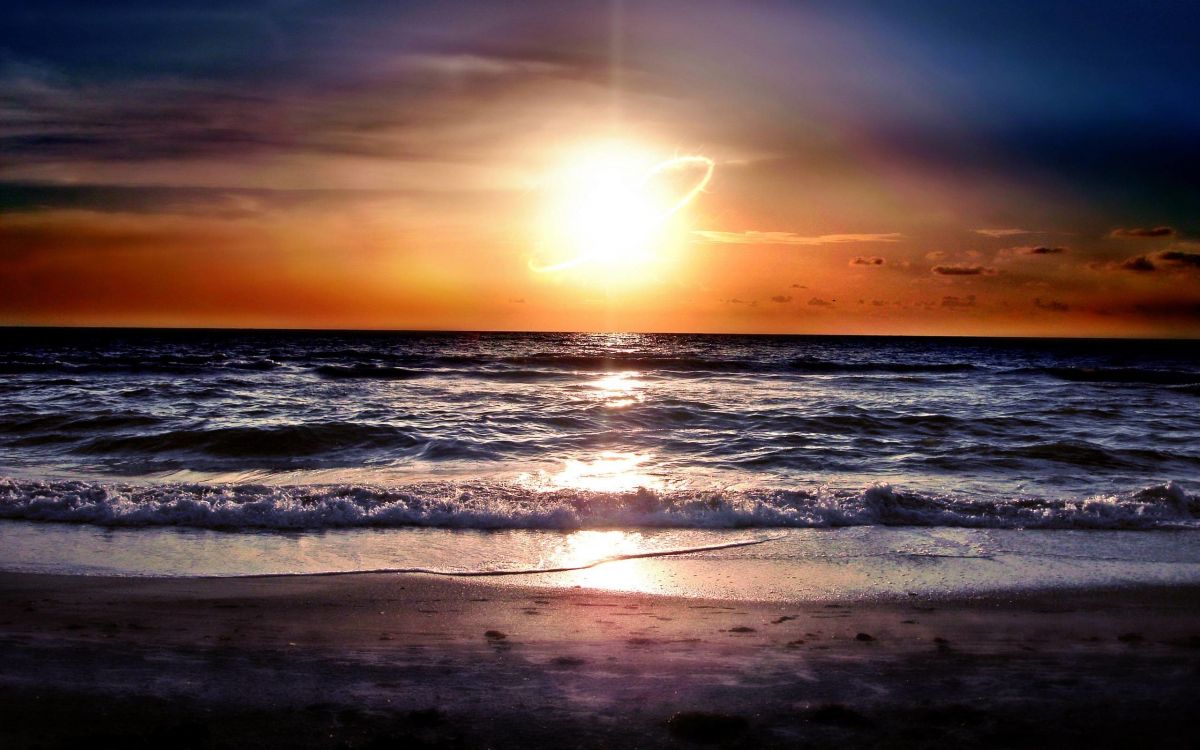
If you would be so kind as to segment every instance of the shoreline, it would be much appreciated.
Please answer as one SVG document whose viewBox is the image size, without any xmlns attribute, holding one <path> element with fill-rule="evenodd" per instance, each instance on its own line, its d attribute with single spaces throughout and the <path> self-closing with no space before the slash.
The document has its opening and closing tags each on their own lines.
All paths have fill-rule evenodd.
<svg viewBox="0 0 1200 750">
<path fill-rule="evenodd" d="M 1200 586 L 1142 586 L 980 594 L 969 597 L 906 596 L 894 598 L 759 601 L 682 597 L 403 574 L 229 578 L 138 578 L 0 573 L 0 743 L 7 747 L 70 747 L 100 735 L 124 746 L 382 747 L 407 743 L 432 747 L 609 746 L 684 747 L 698 740 L 743 747 L 826 745 L 917 747 L 962 743 L 983 747 L 1023 745 L 1106 746 L 1152 738 L 1154 747 L 1190 742 L 1195 679 L 1200 673 Z"/>
<path fill-rule="evenodd" d="M 227 583 L 248 585 L 331 579 L 361 579 L 363 583 L 383 585 L 390 579 L 394 582 L 413 581 L 419 589 L 436 586 L 441 582 L 522 591 L 531 596 L 543 594 L 589 594 L 683 602 L 717 602 L 757 607 L 844 605 L 883 606 L 925 601 L 966 606 L 980 601 L 996 607 L 1064 597 L 1071 600 L 1130 597 L 1157 601 L 1160 597 L 1179 596 L 1186 600 L 1194 599 L 1200 619 L 1200 582 L 1157 582 L 1137 580 L 1102 584 L 1037 584 L 965 592 L 961 590 L 936 591 L 838 592 L 831 589 L 828 595 L 789 599 L 748 596 L 724 596 L 699 593 L 685 595 L 644 590 L 627 590 L 575 584 L 547 584 L 543 580 L 626 562 L 688 555 L 690 550 L 640 554 L 589 563 L 581 566 L 541 570 L 445 571 L 418 569 L 393 569 L 205 575 L 162 575 L 94 573 L 63 573 L 0 569 L 0 605 L 13 590 L 32 590 L 36 585 L 59 586 L 72 591 L 84 581 L 115 587 L 130 583 L 132 588 L 188 589 L 187 584 L 210 584 L 218 588 Z M 209 592 L 220 597 L 255 596 L 260 592 Z M 732 546 L 750 546 L 753 541 Z M 283 583 L 289 594 L 296 593 Z M 722 560 L 736 565 L 738 561 Z"/>
</svg>

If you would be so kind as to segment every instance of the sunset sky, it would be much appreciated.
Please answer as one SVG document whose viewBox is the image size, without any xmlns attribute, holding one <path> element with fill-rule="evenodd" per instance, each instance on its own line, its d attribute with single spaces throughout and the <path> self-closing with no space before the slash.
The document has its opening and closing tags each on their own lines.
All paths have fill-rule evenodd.
<svg viewBox="0 0 1200 750">
<path fill-rule="evenodd" d="M 1200 336 L 1200 13 L 1193 2 L 989 3 L 939 2 L 428 2 L 40 2 L 5 8 L 0 47 L 0 324 L 1037 335 Z"/>
</svg>

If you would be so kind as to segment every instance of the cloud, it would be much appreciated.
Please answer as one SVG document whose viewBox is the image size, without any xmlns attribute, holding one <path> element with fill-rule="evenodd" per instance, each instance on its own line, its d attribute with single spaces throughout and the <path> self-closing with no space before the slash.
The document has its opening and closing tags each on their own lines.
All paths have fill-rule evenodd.
<svg viewBox="0 0 1200 750">
<path fill-rule="evenodd" d="M 995 268 L 980 266 L 956 265 L 938 265 L 931 268 L 932 273 L 939 275 L 952 276 L 992 275 L 997 272 Z"/>
<path fill-rule="evenodd" d="M 885 259 L 878 256 L 856 256 L 850 261 L 850 265 L 873 266 L 881 266 L 885 264 Z"/>
<path fill-rule="evenodd" d="M 812 246 L 832 244 L 878 242 L 896 242 L 904 237 L 899 233 L 879 233 L 833 234 L 814 236 L 805 236 L 790 232 L 772 231 L 754 231 L 732 232 L 700 230 L 692 232 L 710 243 L 752 245 L 795 245 Z"/>
<path fill-rule="evenodd" d="M 1157 268 L 1147 256 L 1143 255 L 1127 259 L 1118 264 L 1118 269 L 1137 272 L 1154 272 Z"/>
<path fill-rule="evenodd" d="M 1187 252 L 1176 250 L 1168 250 L 1157 253 L 1154 257 L 1159 261 L 1178 266 L 1194 268 L 1200 268 L 1200 253 Z"/>
<path fill-rule="evenodd" d="M 102 213 L 155 215 L 160 214 L 185 215 L 221 219 L 252 218 L 277 210 L 339 207 L 343 209 L 369 201 L 415 200 L 426 196 L 440 198 L 444 196 L 424 191 L 364 190 L 351 191 L 332 189 L 283 190 L 256 188 L 181 187 L 158 185 L 152 187 L 103 184 L 57 184 L 0 180 L 0 214 L 30 213 L 68 210 Z"/>
<path fill-rule="evenodd" d="M 1144 239 L 1165 238 L 1174 237 L 1176 233 L 1172 227 L 1166 226 L 1156 226 L 1158 227 L 1146 228 L 1139 227 L 1133 228 L 1119 228 L 1112 230 L 1109 236 L 1112 238 L 1125 239 Z"/>
<path fill-rule="evenodd" d="M 69 173 L 73 180 L 139 185 L 162 182 L 193 188 L 199 178 L 212 185 L 281 187 L 296 180 L 269 180 L 256 157 L 275 164 L 289 160 L 321 163 L 321 179 L 307 182 L 331 188 L 344 181 L 356 187 L 362 178 L 346 179 L 341 172 L 364 170 L 359 160 L 471 166 L 499 157 L 502 145 L 521 138 L 543 97 L 574 102 L 586 98 L 609 73 L 608 60 L 586 49 L 564 51 L 545 45 L 511 45 L 434 43 L 413 31 L 401 31 L 374 13 L 342 13 L 338 27 L 317 39 L 274 39 L 267 54 L 261 41 L 244 38 L 252 22 L 216 35 L 206 24 L 164 20 L 172 11 L 156 8 L 155 13 L 119 23 L 119 9 L 109 9 L 89 43 L 110 46 L 110 54 L 89 51 L 106 64 L 77 61 L 78 68 L 62 65 L 32 72 L 0 55 L 0 98 L 5 115 L 0 140 L 4 174 L 11 179 L 54 181 Z M 161 21 L 167 24 L 149 45 L 126 44 L 124 34 L 108 31 L 130 26 L 135 37 Z M 173 64 L 168 61 L 182 50 L 149 50 L 166 39 L 197 47 Z M 303 34 L 300 20 L 282 35 Z M 0 51 L 9 47 L 12 39 L 0 32 Z M 377 32 L 387 26 L 391 39 L 384 41 Z M 204 169 L 180 169 L 182 164 L 200 164 Z M 271 65 L 261 65 L 262 54 L 271 55 Z M 628 70 L 627 86 L 639 80 Z M 189 28 L 186 41 L 177 29 Z M 311 175 L 314 167 L 295 167 Z"/>
<path fill-rule="evenodd" d="M 728 304 L 741 305 L 747 305 L 752 307 L 757 306 L 757 300 L 743 300 L 739 298 L 734 298 L 725 300 Z"/>
<path fill-rule="evenodd" d="M 1045 300 L 1035 297 L 1034 304 L 1037 308 L 1053 312 L 1068 312 L 1070 309 L 1069 305 L 1056 300 L 1049 299 Z"/>
<path fill-rule="evenodd" d="M 811 306 L 826 307 L 830 307 L 834 305 L 834 301 L 830 301 L 822 299 L 816 297 L 812 297 L 807 304 Z"/>
<path fill-rule="evenodd" d="M 776 295 L 769 298 L 772 302 L 780 304 L 784 304 L 792 301 L 792 296 L 788 295 Z"/>
<path fill-rule="evenodd" d="M 1027 245 L 1008 247 L 997 251 L 994 258 L 997 262 L 1008 262 L 1023 256 L 1037 256 L 1060 255 L 1069 252 L 1068 247 L 1053 245 Z"/>
<path fill-rule="evenodd" d="M 1028 234 L 1032 233 L 1028 230 L 1017 228 L 996 228 L 990 229 L 987 228 L 983 229 L 978 229 L 974 230 L 975 233 L 992 238 L 1000 238 Z"/>
<path fill-rule="evenodd" d="M 951 308 L 967 308 L 976 306 L 976 295 L 969 295 L 965 297 L 951 296 L 944 296 L 940 304 L 942 307 Z"/>
<path fill-rule="evenodd" d="M 797 284 L 793 284 L 792 283 L 791 288 L 796 289 L 807 289 L 808 287 L 804 285 Z"/>
<path fill-rule="evenodd" d="M 1192 252 L 1176 249 L 1172 249 L 1131 257 L 1119 262 L 1106 264 L 1093 264 L 1093 268 L 1101 270 L 1110 270 L 1129 271 L 1145 273 L 1161 270 L 1185 270 L 1200 269 L 1200 252 Z M 1183 243 L 1184 246 L 1191 247 L 1191 243 Z"/>
</svg>

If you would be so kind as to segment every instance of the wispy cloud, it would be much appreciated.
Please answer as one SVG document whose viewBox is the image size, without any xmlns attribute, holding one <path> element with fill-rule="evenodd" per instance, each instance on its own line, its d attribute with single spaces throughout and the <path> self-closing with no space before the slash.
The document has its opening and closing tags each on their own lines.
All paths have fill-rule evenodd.
<svg viewBox="0 0 1200 750">
<path fill-rule="evenodd" d="M 1029 230 L 1018 228 L 984 228 L 974 230 L 975 233 L 992 238 L 1001 238 L 1033 233 Z"/>
<path fill-rule="evenodd" d="M 941 307 L 952 308 L 967 308 L 976 306 L 976 295 L 969 295 L 965 297 L 951 296 L 943 296 L 941 303 Z"/>
<path fill-rule="evenodd" d="M 937 275 L 952 276 L 964 276 L 991 275 L 997 272 L 995 268 L 976 265 L 938 265 L 931 268 L 931 272 Z"/>
<path fill-rule="evenodd" d="M 1043 299 L 1039 297 L 1034 299 L 1034 305 L 1038 308 L 1046 311 L 1064 313 L 1070 310 L 1069 305 L 1059 301 L 1051 299 Z"/>
<path fill-rule="evenodd" d="M 1112 230 L 1109 236 L 1113 238 L 1124 239 L 1144 239 L 1167 238 L 1174 237 L 1176 233 L 1173 227 L 1167 226 L 1159 226 L 1147 228 L 1140 227 L 1128 228 L 1119 228 Z"/>
<path fill-rule="evenodd" d="M 883 242 L 897 242 L 903 238 L 902 233 L 868 233 L 834 234 L 807 236 L 791 232 L 775 231 L 754 231 L 732 232 L 704 230 L 694 230 L 694 234 L 711 243 L 749 245 L 790 245 L 813 246 L 833 244 Z"/>
</svg>

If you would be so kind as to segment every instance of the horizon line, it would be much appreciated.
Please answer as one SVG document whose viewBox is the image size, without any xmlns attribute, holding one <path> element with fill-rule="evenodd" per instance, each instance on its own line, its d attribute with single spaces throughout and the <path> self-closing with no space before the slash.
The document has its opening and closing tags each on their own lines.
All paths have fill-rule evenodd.
<svg viewBox="0 0 1200 750">
<path fill-rule="evenodd" d="M 376 328 L 214 326 L 174 326 L 96 325 L 0 324 L 0 331 L 88 331 L 188 332 L 255 333 L 315 333 L 440 334 L 479 335 L 495 334 L 684 336 L 791 338 L 896 338 L 1024 340 L 1113 341 L 1182 342 L 1200 342 L 1200 337 L 1192 337 L 1075 335 L 1069 336 L 1042 335 L 888 333 L 807 333 L 739 332 L 659 331 L 615 331 L 500 329 Z"/>
</svg>

